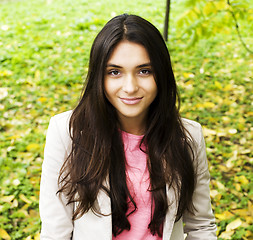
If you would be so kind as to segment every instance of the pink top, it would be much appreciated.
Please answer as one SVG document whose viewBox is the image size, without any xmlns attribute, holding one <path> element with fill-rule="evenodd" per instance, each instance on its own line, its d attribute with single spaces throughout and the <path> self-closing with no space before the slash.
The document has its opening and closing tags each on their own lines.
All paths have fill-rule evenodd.
<svg viewBox="0 0 253 240">
<path fill-rule="evenodd" d="M 122 138 L 123 138 L 125 154 L 127 163 L 126 168 L 127 182 L 128 188 L 132 197 L 133 197 L 137 207 L 136 211 L 129 216 L 128 219 L 131 225 L 130 231 L 125 230 L 120 234 L 116 237 L 111 238 L 114 240 L 123 240 L 127 239 L 136 240 L 159 240 L 163 239 L 157 235 L 153 236 L 148 228 L 151 218 L 151 192 L 148 191 L 150 182 L 149 179 L 149 172 L 147 166 L 147 155 L 139 149 L 139 145 L 141 140 L 143 136 L 134 135 L 122 131 Z M 128 212 L 128 213 L 133 210 L 134 206 L 130 206 Z M 145 147 L 143 143 L 142 148 L 145 151 Z"/>
</svg>

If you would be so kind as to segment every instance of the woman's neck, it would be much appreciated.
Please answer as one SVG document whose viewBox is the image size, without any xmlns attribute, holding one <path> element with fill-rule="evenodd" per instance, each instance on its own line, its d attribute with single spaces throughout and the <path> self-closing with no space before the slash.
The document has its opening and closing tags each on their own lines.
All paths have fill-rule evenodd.
<svg viewBox="0 0 253 240">
<path fill-rule="evenodd" d="M 129 119 L 122 119 L 121 117 L 120 122 L 120 126 L 121 130 L 131 134 L 138 135 L 143 135 L 145 134 L 146 120 L 145 121 L 132 118 L 134 119 L 127 118 Z"/>
</svg>

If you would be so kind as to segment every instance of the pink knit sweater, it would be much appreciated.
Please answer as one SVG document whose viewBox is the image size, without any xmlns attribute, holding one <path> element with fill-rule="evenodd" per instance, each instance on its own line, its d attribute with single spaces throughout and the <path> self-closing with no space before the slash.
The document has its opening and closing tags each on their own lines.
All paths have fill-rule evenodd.
<svg viewBox="0 0 253 240">
<path fill-rule="evenodd" d="M 130 193 L 134 200 L 137 206 L 137 210 L 128 217 L 131 227 L 130 231 L 124 230 L 121 234 L 116 237 L 111 238 L 114 240 L 160 240 L 163 239 L 157 236 L 158 235 L 153 236 L 150 232 L 148 228 L 151 218 L 151 193 L 152 192 L 148 191 L 150 182 L 149 179 L 149 174 L 147 166 L 147 156 L 144 152 L 140 150 L 139 145 L 141 140 L 143 136 L 139 136 L 127 133 L 122 131 L 122 138 L 123 138 L 125 154 L 127 163 L 126 167 L 127 183 Z M 128 213 L 132 211 L 134 206 L 130 205 L 129 208 Z M 142 148 L 145 151 L 145 147 L 143 143 Z"/>
</svg>

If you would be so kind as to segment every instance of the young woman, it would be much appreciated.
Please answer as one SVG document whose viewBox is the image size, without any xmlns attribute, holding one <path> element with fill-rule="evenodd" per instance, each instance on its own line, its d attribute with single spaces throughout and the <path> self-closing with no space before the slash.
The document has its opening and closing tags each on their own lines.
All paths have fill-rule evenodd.
<svg viewBox="0 0 253 240">
<path fill-rule="evenodd" d="M 149 22 L 137 16 L 124 14 L 116 17 L 109 21 L 96 37 L 91 50 L 87 83 L 80 101 L 74 110 L 54 116 L 50 121 L 47 136 L 41 181 L 40 204 L 40 211 L 42 223 L 41 239 L 107 240 L 112 239 L 142 240 L 161 239 L 181 240 L 187 235 L 186 239 L 191 240 L 216 239 L 216 228 L 210 202 L 209 191 L 209 174 L 205 151 L 205 145 L 200 125 L 196 122 L 180 118 L 176 103 L 178 98 L 176 85 L 167 48 L 158 30 Z"/>
</svg>

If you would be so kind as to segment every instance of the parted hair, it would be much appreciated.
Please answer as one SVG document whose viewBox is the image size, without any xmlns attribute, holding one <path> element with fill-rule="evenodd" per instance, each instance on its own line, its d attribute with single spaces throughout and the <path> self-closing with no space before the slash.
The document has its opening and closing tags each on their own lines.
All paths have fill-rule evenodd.
<svg viewBox="0 0 253 240">
<path fill-rule="evenodd" d="M 124 14 L 115 17 L 108 22 L 98 34 L 93 43 L 90 54 L 88 74 L 80 100 L 71 115 L 69 126 L 72 142 L 72 150 L 62 166 L 58 180 L 59 188 L 58 194 L 64 194 L 68 200 L 68 204 L 75 202 L 77 206 L 73 215 L 73 220 L 77 219 L 90 210 L 99 215 L 103 215 L 97 207 L 96 202 L 99 191 L 104 190 L 111 199 L 112 229 L 113 235 L 116 236 L 124 230 L 130 230 L 131 226 L 128 220 L 128 215 L 132 214 L 138 207 L 130 193 L 126 182 L 126 162 L 122 138 L 119 130 L 120 126 L 116 111 L 105 96 L 104 81 L 107 62 L 116 46 L 123 40 L 143 45 L 148 53 L 157 87 L 158 93 L 155 99 L 149 107 L 145 133 L 141 142 L 146 144 L 147 164 L 150 177 L 150 185 L 149 190 L 152 194 L 152 214 L 149 229 L 152 234 L 162 236 L 162 228 L 166 213 L 170 210 L 170 203 L 166 196 L 166 187 L 174 187 L 177 194 L 178 206 L 176 221 L 180 219 L 185 210 L 192 211 L 192 198 L 195 186 L 195 174 L 193 165 L 194 157 L 192 140 L 183 125 L 179 113 L 179 97 L 168 50 L 164 41 L 158 29 L 145 19 L 135 15 Z M 127 215 L 130 202 L 135 207 L 133 211 Z"/>
</svg>

